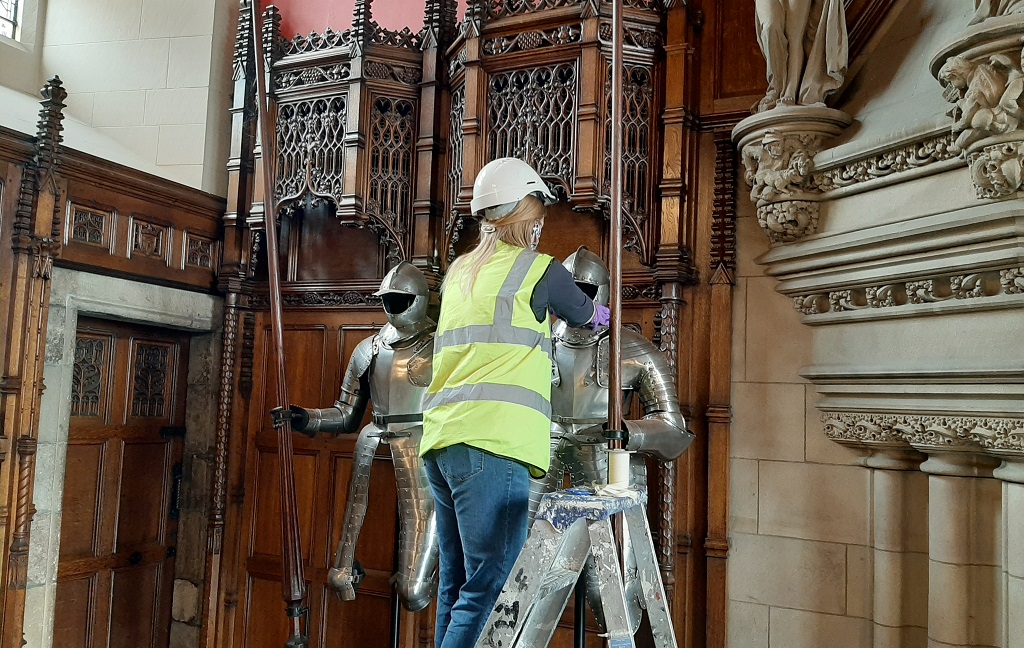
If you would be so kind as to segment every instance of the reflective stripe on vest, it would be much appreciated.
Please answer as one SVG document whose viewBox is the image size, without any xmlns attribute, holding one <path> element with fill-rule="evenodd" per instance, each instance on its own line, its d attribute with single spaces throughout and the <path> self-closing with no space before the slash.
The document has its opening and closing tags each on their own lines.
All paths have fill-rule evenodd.
<svg viewBox="0 0 1024 648">
<path fill-rule="evenodd" d="M 499 385 L 487 383 L 481 383 L 444 389 L 436 394 L 425 394 L 423 400 L 424 409 L 429 409 L 455 403 L 473 401 L 503 402 L 524 406 L 538 411 L 550 418 L 551 408 L 550 401 L 543 396 L 532 390 L 514 385 Z"/>
</svg>

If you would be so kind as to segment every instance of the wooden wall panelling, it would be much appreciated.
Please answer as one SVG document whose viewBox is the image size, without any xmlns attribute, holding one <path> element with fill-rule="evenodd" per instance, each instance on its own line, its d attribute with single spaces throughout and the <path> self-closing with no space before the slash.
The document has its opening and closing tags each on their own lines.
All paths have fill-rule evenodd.
<svg viewBox="0 0 1024 648">
<path fill-rule="evenodd" d="M 212 199 L 202 206 L 182 201 L 163 203 L 157 198 L 128 195 L 116 189 L 102 186 L 88 180 L 70 179 L 68 185 L 68 201 L 63 213 L 62 252 L 60 265 L 122 276 L 133 276 L 145 281 L 207 291 L 213 291 L 220 254 L 220 213 L 223 209 L 223 201 Z M 146 178 L 147 184 L 159 182 Z"/>
<path fill-rule="evenodd" d="M 728 605 L 727 577 L 730 465 L 732 316 L 735 263 L 736 225 L 735 197 L 737 174 L 736 154 L 729 131 L 718 131 L 713 135 L 714 175 L 713 181 L 711 230 L 709 238 L 710 302 L 709 318 L 712 324 L 709 334 L 709 381 L 707 410 L 709 455 L 708 476 L 708 529 L 705 544 L 707 555 L 707 648 L 724 648 L 727 644 L 727 626 L 726 609 Z M 706 137 L 703 160 L 710 161 L 711 149 Z"/>
<path fill-rule="evenodd" d="M 245 636 L 262 640 L 286 631 L 279 588 L 279 511 L 274 482 L 277 478 L 275 436 L 268 420 L 266 394 L 273 392 L 272 378 L 260 369 L 266 362 L 266 313 L 256 314 L 254 389 L 248 413 L 246 488 L 248 494 L 243 518 L 241 577 L 239 581 L 235 645 L 244 645 Z M 339 535 L 355 435 L 311 440 L 296 434 L 295 445 L 301 531 L 310 590 L 311 625 L 319 634 L 311 638 L 311 646 L 332 645 L 327 638 L 338 635 L 337 620 L 324 616 L 329 608 L 338 611 L 326 586 L 326 577 Z M 285 354 L 291 401 L 316 408 L 333 404 L 347 360 L 357 343 L 378 328 L 385 318 L 382 312 L 333 310 L 315 312 L 285 311 Z M 386 620 L 390 602 L 395 501 L 394 480 L 388 469 L 389 459 L 384 455 L 375 467 L 371 486 L 373 506 L 359 544 L 358 556 L 370 575 L 353 603 L 343 605 L 345 618 L 354 619 L 383 612 Z M 343 634 L 353 631 L 358 624 L 345 623 Z"/>
<path fill-rule="evenodd" d="M 60 250 L 58 238 L 60 205 L 66 194 L 66 184 L 60 173 L 60 152 L 62 111 L 67 94 L 58 78 L 54 77 L 41 90 L 43 98 L 32 158 L 23 165 L 19 186 L 17 204 L 9 223 L 12 249 L 11 274 L 5 280 L 7 315 L 5 334 L 7 349 L 0 379 L 0 410 L 3 416 L 0 443 L 0 499 L 4 543 L 0 558 L 0 571 L 3 575 L 2 627 L 0 645 L 21 645 L 25 611 L 25 596 L 36 452 L 50 285 L 53 260 Z"/>
</svg>

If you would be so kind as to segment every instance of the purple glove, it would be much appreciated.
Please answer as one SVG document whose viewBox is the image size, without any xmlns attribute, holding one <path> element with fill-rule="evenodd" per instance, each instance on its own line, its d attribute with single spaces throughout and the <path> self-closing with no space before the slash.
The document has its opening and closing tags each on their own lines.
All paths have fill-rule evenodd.
<svg viewBox="0 0 1024 648">
<path fill-rule="evenodd" d="M 591 321 L 592 325 L 592 330 L 596 332 L 600 326 L 610 326 L 610 310 L 608 307 L 595 303 L 595 314 Z"/>
</svg>

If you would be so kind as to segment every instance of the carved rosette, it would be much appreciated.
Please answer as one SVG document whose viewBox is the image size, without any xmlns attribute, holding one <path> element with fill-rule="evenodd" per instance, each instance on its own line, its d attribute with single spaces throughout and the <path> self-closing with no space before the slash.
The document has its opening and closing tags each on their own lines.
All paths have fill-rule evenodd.
<svg viewBox="0 0 1024 648">
<path fill-rule="evenodd" d="M 982 199 L 1004 199 L 1024 196 L 1024 45 L 1020 36 L 1024 29 L 1024 15 L 1016 13 L 986 20 L 974 25 L 955 41 L 942 49 L 931 61 L 931 72 L 943 87 L 943 95 L 952 105 L 948 112 L 952 120 L 953 150 L 968 161 L 977 196 Z"/>
<path fill-rule="evenodd" d="M 757 207 L 759 224 L 773 243 L 793 242 L 814 232 L 818 224 L 820 196 L 826 188 L 815 175 L 814 156 L 852 123 L 852 119 L 843 112 L 822 106 L 780 106 L 748 118 L 739 123 L 733 131 L 732 138 L 741 152 L 746 181 L 751 187 L 751 200 Z"/>
</svg>

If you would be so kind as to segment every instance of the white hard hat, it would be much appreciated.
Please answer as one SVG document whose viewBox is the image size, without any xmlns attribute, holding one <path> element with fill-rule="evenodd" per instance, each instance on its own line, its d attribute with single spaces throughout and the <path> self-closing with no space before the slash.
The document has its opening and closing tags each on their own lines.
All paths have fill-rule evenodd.
<svg viewBox="0 0 1024 648">
<path fill-rule="evenodd" d="M 557 199 L 540 176 L 528 163 L 516 158 L 507 157 L 494 160 L 485 165 L 476 177 L 473 189 L 473 195 L 470 206 L 474 215 L 484 210 L 503 205 L 514 205 L 528 195 L 535 194 L 547 205 L 555 203 Z"/>
</svg>

